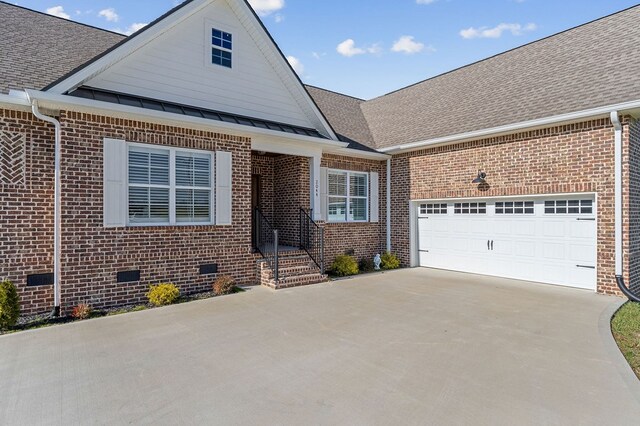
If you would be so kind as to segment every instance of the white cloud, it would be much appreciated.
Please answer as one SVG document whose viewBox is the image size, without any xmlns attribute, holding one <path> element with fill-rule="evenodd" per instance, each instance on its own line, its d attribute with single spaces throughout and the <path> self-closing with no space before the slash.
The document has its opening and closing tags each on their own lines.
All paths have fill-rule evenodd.
<svg viewBox="0 0 640 426">
<path fill-rule="evenodd" d="M 130 25 L 125 29 L 117 28 L 112 29 L 111 31 L 117 32 L 128 36 L 138 31 L 148 25 L 148 23 L 134 23 Z"/>
<path fill-rule="evenodd" d="M 414 36 L 401 36 L 393 45 L 391 49 L 394 52 L 398 52 L 408 54 L 413 54 L 418 53 L 424 50 L 425 46 L 424 44 L 415 40 Z M 430 50 L 434 49 L 431 46 Z"/>
<path fill-rule="evenodd" d="M 285 7 L 285 0 L 249 0 L 249 2 L 259 16 L 266 16 L 272 13 L 282 9 Z"/>
<path fill-rule="evenodd" d="M 114 8 L 109 8 L 99 11 L 98 15 L 101 17 L 105 18 L 107 21 L 112 22 L 118 22 L 119 20 L 119 16 L 116 12 Z"/>
<path fill-rule="evenodd" d="M 274 16 L 274 19 L 276 23 L 280 23 L 284 21 L 285 20 L 285 16 L 279 13 Z"/>
<path fill-rule="evenodd" d="M 64 12 L 64 10 L 63 6 L 54 6 L 46 9 L 46 13 L 54 16 L 66 19 L 70 19 L 70 15 Z"/>
<path fill-rule="evenodd" d="M 372 45 L 364 48 L 355 46 L 355 41 L 352 39 L 347 39 L 338 45 L 336 49 L 338 53 L 344 56 L 349 57 L 368 53 L 372 54 L 376 54 L 381 52 L 381 47 L 377 44 Z"/>
<path fill-rule="evenodd" d="M 437 0 L 416 0 L 416 3 L 419 4 L 431 4 L 435 2 Z"/>
<path fill-rule="evenodd" d="M 537 25 L 533 23 L 523 25 L 516 23 L 502 23 L 493 28 L 485 27 L 476 28 L 472 27 L 460 31 L 460 35 L 465 39 L 484 38 L 500 38 L 504 32 L 511 32 L 513 35 L 518 36 L 537 29 Z"/>
<path fill-rule="evenodd" d="M 302 77 L 306 68 L 304 66 L 299 59 L 293 56 L 290 55 L 286 57 L 289 63 L 298 75 Z"/>
</svg>

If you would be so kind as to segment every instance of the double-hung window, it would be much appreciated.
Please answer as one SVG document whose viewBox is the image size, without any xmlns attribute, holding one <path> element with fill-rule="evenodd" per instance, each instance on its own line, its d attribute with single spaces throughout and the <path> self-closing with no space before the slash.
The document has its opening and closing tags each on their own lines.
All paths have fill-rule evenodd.
<svg viewBox="0 0 640 426">
<path fill-rule="evenodd" d="M 211 36 L 212 50 L 212 63 L 221 66 L 228 68 L 232 68 L 232 58 L 233 38 L 231 33 L 226 32 L 213 28 Z"/>
<path fill-rule="evenodd" d="M 328 171 L 328 222 L 364 222 L 368 220 L 368 207 L 369 203 L 368 194 L 368 174 L 355 172 L 332 170 Z"/>
<path fill-rule="evenodd" d="M 131 145 L 128 151 L 128 212 L 129 224 L 148 225 L 161 224 L 165 225 L 184 224 L 209 224 L 213 222 L 212 201 L 212 155 L 208 153 L 175 149 L 159 149 L 142 147 Z"/>
</svg>

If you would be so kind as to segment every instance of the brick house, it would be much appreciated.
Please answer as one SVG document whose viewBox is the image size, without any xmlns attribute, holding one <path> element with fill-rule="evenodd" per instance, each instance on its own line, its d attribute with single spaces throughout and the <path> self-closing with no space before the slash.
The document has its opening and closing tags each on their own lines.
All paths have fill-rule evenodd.
<svg viewBox="0 0 640 426">
<path fill-rule="evenodd" d="M 142 301 L 150 283 L 175 282 L 186 294 L 206 290 L 218 274 L 230 274 L 242 285 L 264 284 L 276 288 L 320 282 L 335 256 L 347 252 L 361 259 L 389 249 L 398 254 L 405 266 L 432 267 L 582 288 L 611 295 L 640 290 L 640 169 L 640 76 L 640 58 L 633 53 L 640 38 L 638 6 L 368 101 L 302 84 L 248 3 L 243 0 L 189 0 L 128 37 L 0 2 L 0 39 L 3 54 L 0 75 L 0 273 L 18 284 L 25 314 L 44 312 L 55 306 L 64 310 L 86 300 L 98 308 Z"/>
</svg>

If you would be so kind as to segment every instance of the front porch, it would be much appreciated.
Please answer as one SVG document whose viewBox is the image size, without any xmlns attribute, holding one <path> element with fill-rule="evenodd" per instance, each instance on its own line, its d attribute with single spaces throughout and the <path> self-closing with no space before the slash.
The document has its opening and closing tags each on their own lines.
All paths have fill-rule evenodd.
<svg viewBox="0 0 640 426">
<path fill-rule="evenodd" d="M 251 199 L 252 217 L 252 244 L 255 252 L 260 254 L 261 259 L 258 263 L 258 274 L 261 284 L 274 289 L 325 282 L 323 226 L 314 219 L 314 209 L 319 214 L 319 157 L 309 157 L 252 151 Z"/>
</svg>

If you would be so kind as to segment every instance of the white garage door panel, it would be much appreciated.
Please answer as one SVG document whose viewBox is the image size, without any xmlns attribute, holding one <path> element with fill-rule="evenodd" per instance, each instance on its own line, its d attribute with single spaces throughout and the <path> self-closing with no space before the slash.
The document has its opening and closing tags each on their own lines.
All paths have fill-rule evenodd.
<svg viewBox="0 0 640 426">
<path fill-rule="evenodd" d="M 518 200 L 496 199 L 486 201 L 486 213 L 474 214 L 455 214 L 455 203 L 437 202 L 437 204 L 448 204 L 447 214 L 428 214 L 424 207 L 424 203 L 418 203 L 418 234 L 419 258 L 421 266 L 483 274 L 583 288 L 596 290 L 596 238 L 595 203 L 593 195 L 534 197 L 519 201 L 534 201 L 534 214 L 496 214 L 496 204 Z M 545 209 L 545 202 L 556 200 L 591 200 L 593 207 L 574 214 L 556 213 Z"/>
</svg>

